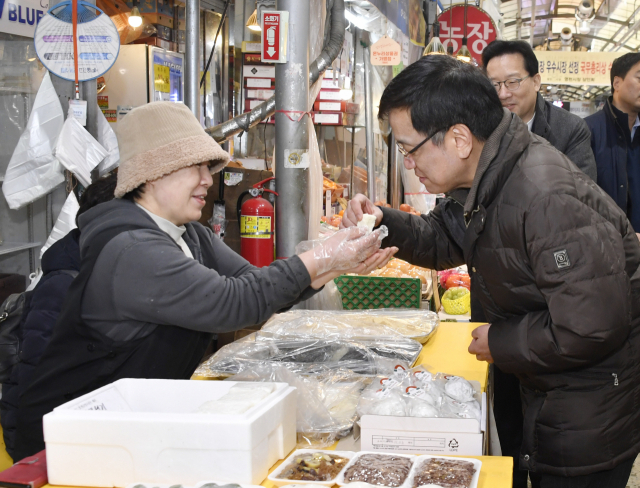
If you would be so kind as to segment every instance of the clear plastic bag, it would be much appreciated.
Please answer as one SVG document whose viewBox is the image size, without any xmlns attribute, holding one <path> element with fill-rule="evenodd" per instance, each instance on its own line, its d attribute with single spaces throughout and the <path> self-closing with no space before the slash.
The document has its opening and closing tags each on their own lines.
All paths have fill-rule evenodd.
<svg viewBox="0 0 640 488">
<path fill-rule="evenodd" d="M 308 447 L 319 448 L 331 445 L 338 439 L 347 435 L 350 431 L 356 418 L 356 406 L 362 390 L 365 386 L 366 379 L 358 376 L 349 371 L 342 370 L 315 377 L 304 377 L 293 372 L 281 364 L 264 362 L 235 376 L 230 380 L 237 381 L 244 381 L 285 382 L 297 389 L 297 411 L 296 426 L 298 437 L 298 448 Z"/>
<path fill-rule="evenodd" d="M 40 251 L 40 259 L 42 259 L 44 252 L 56 242 L 77 227 L 75 220 L 79 207 L 78 201 L 73 191 L 69 193 L 69 194 L 62 208 L 54 226 L 45 244 Z"/>
<path fill-rule="evenodd" d="M 313 250 L 314 257 L 319 275 L 332 270 L 349 270 L 356 267 L 376 252 L 380 248 L 382 240 L 388 235 L 388 230 L 385 225 L 372 232 L 368 232 L 364 229 L 355 227 L 341 230 L 326 238 L 300 242 L 295 249 L 296 254 L 301 254 L 308 251 Z"/>
<path fill-rule="evenodd" d="M 421 350 L 420 343 L 404 337 L 387 338 L 365 337 L 358 340 L 353 340 L 329 337 L 325 338 L 305 336 L 281 336 L 267 332 L 259 331 L 222 348 L 199 366 L 194 374 L 209 377 L 225 377 L 249 370 L 264 362 L 279 363 L 291 371 L 299 374 L 312 375 L 324 374 L 341 369 L 348 369 L 357 374 L 369 375 L 386 374 L 399 364 L 406 368 L 416 360 Z"/>
<path fill-rule="evenodd" d="M 91 184 L 91 171 L 107 156 L 107 152 L 89 132 L 72 116 L 68 116 L 64 124 L 56 145 L 56 157 L 64 167 L 73 173 L 81 184 L 86 187 Z"/>
<path fill-rule="evenodd" d="M 107 151 L 107 155 L 101 163 L 99 163 L 98 168 L 99 176 L 101 177 L 118 167 L 120 160 L 119 149 L 116 135 L 103 113 L 101 109 L 98 109 L 98 143 Z"/>
<path fill-rule="evenodd" d="M 305 335 L 317 337 L 355 338 L 372 336 L 385 337 L 408 337 L 425 344 L 439 326 L 439 318 L 436 313 L 426 310 L 409 309 L 405 310 L 393 309 L 384 309 L 356 311 L 330 311 L 322 310 L 295 310 L 275 315 L 262 327 L 262 331 L 266 331 L 279 335 Z"/>
<path fill-rule="evenodd" d="M 10 208 L 17 209 L 36 200 L 50 192 L 54 188 L 64 182 L 64 176 L 63 169 L 53 152 L 64 122 L 64 115 L 58 97 L 51 81 L 48 71 L 44 77 L 35 99 L 33 107 L 26 128 L 20 137 L 7 168 L 2 188 L 4 194 Z"/>
</svg>

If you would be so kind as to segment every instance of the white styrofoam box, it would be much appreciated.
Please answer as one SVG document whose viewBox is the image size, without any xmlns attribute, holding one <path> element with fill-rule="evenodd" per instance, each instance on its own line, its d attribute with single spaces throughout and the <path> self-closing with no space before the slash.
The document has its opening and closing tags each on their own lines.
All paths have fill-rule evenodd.
<svg viewBox="0 0 640 488">
<path fill-rule="evenodd" d="M 259 170 L 266 170 L 266 163 L 264 159 L 248 158 L 236 158 L 236 160 L 241 162 L 245 169 Z"/>
<path fill-rule="evenodd" d="M 482 422 L 472 419 L 436 418 L 403 417 L 387 416 L 365 415 L 361 418 L 360 425 L 361 449 L 380 452 L 422 454 L 435 454 L 479 456 L 483 455 L 483 433 L 486 429 L 486 393 L 481 396 Z"/>
<path fill-rule="evenodd" d="M 274 485 L 279 487 L 287 485 L 294 485 L 299 484 L 324 486 L 328 487 L 333 486 L 348 464 L 347 462 L 342 470 L 338 473 L 334 479 L 326 481 L 309 481 L 291 480 L 279 477 L 294 462 L 295 458 L 303 454 L 322 453 L 339 456 L 351 460 L 356 454 L 356 452 L 350 451 L 340 451 L 313 449 L 298 449 L 292 453 L 288 458 L 269 475 L 268 480 L 272 482 Z"/>
<path fill-rule="evenodd" d="M 194 412 L 201 404 L 221 398 L 238 382 L 212 381 L 122 379 L 54 409 L 52 413 L 45 415 L 43 421 L 49 483 L 60 485 L 108 487 L 123 487 L 134 482 L 194 484 L 205 479 L 216 479 L 227 482 L 259 484 L 267 477 L 269 469 L 292 450 L 296 443 L 296 406 L 295 389 L 284 383 L 273 383 L 275 390 L 243 414 L 226 415 Z"/>
<path fill-rule="evenodd" d="M 438 459 L 455 460 L 470 462 L 474 465 L 475 472 L 472 478 L 469 488 L 477 488 L 482 465 L 482 461 L 472 458 L 460 458 L 447 456 L 446 458 L 440 458 Z M 414 486 L 414 480 L 422 464 L 430 459 L 439 458 L 436 456 L 427 455 L 423 456 L 419 456 L 413 466 L 409 476 L 408 482 L 410 486 Z"/>
<path fill-rule="evenodd" d="M 346 472 L 353 464 L 357 462 L 357 459 L 364 455 L 371 454 L 384 454 L 379 452 L 374 452 L 362 450 L 355 455 L 340 474 L 336 480 L 336 484 L 343 486 L 347 485 L 352 482 L 345 481 L 344 477 Z M 411 471 L 408 474 L 407 479 L 397 488 L 410 488 L 409 479 L 411 475 Z M 408 458 L 412 460 L 414 465 L 417 458 L 418 457 L 413 455 L 402 453 L 396 455 Z M 383 487 L 386 486 L 381 484 L 377 486 L 381 486 Z M 412 464 L 411 470 L 414 470 Z"/>
</svg>

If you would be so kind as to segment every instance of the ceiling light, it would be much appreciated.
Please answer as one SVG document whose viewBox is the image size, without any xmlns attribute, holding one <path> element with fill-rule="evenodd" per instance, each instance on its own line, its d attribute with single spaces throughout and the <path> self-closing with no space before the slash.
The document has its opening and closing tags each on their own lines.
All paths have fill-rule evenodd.
<svg viewBox="0 0 640 488">
<path fill-rule="evenodd" d="M 142 23 L 142 18 L 139 10 L 137 6 L 134 6 L 131 11 L 128 20 L 129 25 L 135 28 L 140 27 Z"/>
<path fill-rule="evenodd" d="M 589 33 L 591 29 L 591 25 L 589 21 L 585 20 L 584 20 L 580 23 L 579 30 L 581 34 L 587 34 Z"/>
<path fill-rule="evenodd" d="M 447 53 L 445 48 L 439 38 L 439 34 L 440 28 L 439 23 L 434 24 L 434 35 L 428 44 L 425 48 L 423 52 L 423 56 L 432 55 L 446 55 Z"/>
<path fill-rule="evenodd" d="M 262 30 L 261 26 L 260 25 L 257 20 L 257 9 L 255 9 L 251 16 L 249 18 L 246 24 L 246 27 L 253 31 L 257 32 Z"/>
<path fill-rule="evenodd" d="M 467 39 L 463 38 L 462 42 L 462 46 L 455 56 L 460 61 L 471 64 L 475 66 L 479 66 L 477 62 L 470 52 L 467 46 Z"/>
</svg>

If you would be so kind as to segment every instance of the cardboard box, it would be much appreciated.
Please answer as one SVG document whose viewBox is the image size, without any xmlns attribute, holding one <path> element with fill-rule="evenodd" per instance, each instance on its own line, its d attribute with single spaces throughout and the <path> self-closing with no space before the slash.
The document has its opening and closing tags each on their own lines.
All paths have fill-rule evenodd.
<svg viewBox="0 0 640 488">
<path fill-rule="evenodd" d="M 320 125 L 342 125 L 342 119 L 343 113 L 323 113 L 313 112 L 313 123 Z"/>
<path fill-rule="evenodd" d="M 361 450 L 366 451 L 373 451 L 408 454 L 464 455 L 473 456 L 483 456 L 484 435 L 487 415 L 486 394 L 482 393 L 481 401 L 483 423 L 473 419 L 433 418 L 402 417 L 365 415 L 361 419 L 360 435 L 361 439 Z"/>
<path fill-rule="evenodd" d="M 155 13 L 140 13 L 149 23 L 154 24 L 158 24 L 172 29 L 174 26 L 173 17 L 168 15 Z"/>
<path fill-rule="evenodd" d="M 194 412 L 203 403 L 223 397 L 236 382 L 215 381 L 122 379 L 54 409 L 43 418 L 49 483 L 68 486 L 123 487 L 141 480 L 151 483 L 193 485 L 202 480 L 215 480 L 258 485 L 265 479 L 274 463 L 288 454 L 296 445 L 296 390 L 285 383 L 275 383 L 276 389 L 243 414 L 230 415 Z"/>
<path fill-rule="evenodd" d="M 250 99 L 267 100 L 275 95 L 275 90 L 271 89 L 247 89 L 245 95 L 245 99 Z"/>
<path fill-rule="evenodd" d="M 264 78 L 245 78 L 245 87 L 250 88 L 257 88 L 270 89 L 268 88 L 275 89 L 275 79 L 273 78 L 264 79 Z"/>
<path fill-rule="evenodd" d="M 341 94 L 339 90 L 325 90 L 321 89 L 318 95 L 317 100 L 324 101 L 341 101 Z"/>
<path fill-rule="evenodd" d="M 246 78 L 275 78 L 275 66 L 267 65 L 243 65 L 243 76 Z"/>
<path fill-rule="evenodd" d="M 314 103 L 314 107 L 313 110 L 317 112 L 346 112 L 346 101 L 320 101 L 316 100 Z"/>
<path fill-rule="evenodd" d="M 169 51 L 177 51 L 177 44 L 173 42 L 164 40 L 157 37 L 148 37 L 146 38 L 140 38 L 133 41 L 132 40 L 132 44 L 145 44 L 158 47 L 165 49 Z"/>
</svg>

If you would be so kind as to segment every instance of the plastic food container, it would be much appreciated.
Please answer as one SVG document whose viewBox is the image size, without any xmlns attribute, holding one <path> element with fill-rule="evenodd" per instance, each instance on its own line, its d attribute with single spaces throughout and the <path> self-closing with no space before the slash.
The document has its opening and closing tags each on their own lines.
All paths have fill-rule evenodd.
<svg viewBox="0 0 640 488">
<path fill-rule="evenodd" d="M 367 451 L 360 451 L 354 456 L 336 480 L 336 484 L 343 486 L 359 481 L 345 481 L 344 477 L 349 468 L 358 461 L 358 459 L 365 455 L 387 456 L 392 457 L 404 457 L 412 460 L 413 464 L 404 482 L 399 486 L 394 488 L 410 488 L 411 486 L 409 483 L 413 469 L 417 456 L 404 454 L 394 454 L 377 452 Z M 388 486 L 386 485 L 376 485 L 379 486 Z"/>
<path fill-rule="evenodd" d="M 295 451 L 277 468 L 269 475 L 268 480 L 270 481 L 278 487 L 286 485 L 312 485 L 325 486 L 329 487 L 335 485 L 337 480 L 344 471 L 348 463 L 343 468 L 332 480 L 322 481 L 288 480 L 290 479 L 280 478 L 280 475 L 284 473 L 295 460 L 295 458 L 303 454 L 321 453 L 329 455 L 336 455 L 350 460 L 358 453 L 351 451 L 338 451 L 311 449 L 300 449 Z"/>
<path fill-rule="evenodd" d="M 444 456 L 424 455 L 418 456 L 413 466 L 409 476 L 407 488 L 413 488 L 414 484 L 414 479 L 419 472 L 422 465 L 430 459 L 442 459 L 450 461 L 455 460 L 469 462 L 474 465 L 475 472 L 472 477 L 471 482 L 468 488 L 477 488 L 479 480 L 479 478 L 482 462 L 479 460 L 471 458 L 464 458 Z"/>
<path fill-rule="evenodd" d="M 193 485 L 207 479 L 258 485 L 268 476 L 269 469 L 296 446 L 296 391 L 286 383 L 272 383 L 276 388 L 240 414 L 198 413 L 198 408 L 227 394 L 239 382 L 169 380 L 122 379 L 56 408 L 43 418 L 49 482 L 54 485 L 105 487 L 121 487 L 140 481 L 156 484 L 177 484 Z M 263 387 L 266 383 L 254 383 Z"/>
</svg>

